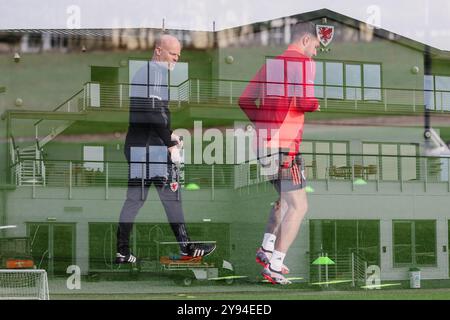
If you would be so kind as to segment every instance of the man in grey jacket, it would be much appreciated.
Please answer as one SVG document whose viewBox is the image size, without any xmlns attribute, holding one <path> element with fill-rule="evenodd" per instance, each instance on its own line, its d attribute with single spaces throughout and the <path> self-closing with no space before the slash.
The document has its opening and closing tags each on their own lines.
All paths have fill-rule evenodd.
<svg viewBox="0 0 450 320">
<path fill-rule="evenodd" d="M 177 38 L 168 34 L 161 34 L 156 41 L 152 59 L 136 72 L 130 87 L 130 102 L 129 125 L 125 143 L 125 155 L 129 165 L 129 177 L 127 195 L 121 211 L 117 233 L 117 246 L 116 263 L 135 263 L 138 259 L 130 252 L 129 240 L 134 221 L 140 209 L 144 205 L 150 186 L 154 184 L 166 213 L 171 228 L 179 244 L 181 259 L 189 259 L 208 255 L 215 250 L 215 244 L 191 242 L 187 231 L 182 207 L 180 189 L 178 183 L 176 165 L 180 160 L 179 151 L 182 145 L 181 139 L 172 132 L 169 107 L 170 94 L 169 89 L 169 71 L 173 70 L 180 56 L 181 50 L 181 45 Z"/>
</svg>

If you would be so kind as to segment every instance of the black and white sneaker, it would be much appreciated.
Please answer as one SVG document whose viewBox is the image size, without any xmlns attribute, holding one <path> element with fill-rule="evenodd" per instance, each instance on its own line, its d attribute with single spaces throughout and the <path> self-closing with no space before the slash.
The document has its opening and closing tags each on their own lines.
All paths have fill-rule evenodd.
<svg viewBox="0 0 450 320">
<path fill-rule="evenodd" d="M 201 257 L 204 257 L 210 255 L 216 248 L 216 244 L 208 243 L 192 243 L 187 246 L 186 250 L 181 252 L 182 259 Z"/>
<path fill-rule="evenodd" d="M 118 264 L 136 263 L 137 261 L 137 257 L 130 253 L 127 255 L 123 255 L 119 253 L 116 253 L 116 256 L 115 263 Z"/>
</svg>

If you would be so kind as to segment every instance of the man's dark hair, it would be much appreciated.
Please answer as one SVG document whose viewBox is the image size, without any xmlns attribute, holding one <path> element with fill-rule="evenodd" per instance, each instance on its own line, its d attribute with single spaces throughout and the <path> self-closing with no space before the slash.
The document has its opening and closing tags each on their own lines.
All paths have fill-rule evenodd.
<svg viewBox="0 0 450 320">
<path fill-rule="evenodd" d="M 317 37 L 316 32 L 316 25 L 313 23 L 308 21 L 306 22 L 299 22 L 294 25 L 291 30 L 292 30 L 292 41 L 294 41 L 298 40 L 302 37 L 307 34 L 313 36 L 313 37 Z"/>
</svg>

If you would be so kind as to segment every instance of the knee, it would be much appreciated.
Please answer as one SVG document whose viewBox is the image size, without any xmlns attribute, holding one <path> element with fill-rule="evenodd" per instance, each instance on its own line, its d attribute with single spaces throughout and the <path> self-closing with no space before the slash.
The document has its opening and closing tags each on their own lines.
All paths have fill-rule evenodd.
<svg viewBox="0 0 450 320">
<path fill-rule="evenodd" d="M 294 200 L 296 201 L 290 201 L 289 205 L 291 208 L 293 210 L 298 213 L 302 215 L 306 213 L 308 209 L 308 205 L 307 201 Z"/>
</svg>

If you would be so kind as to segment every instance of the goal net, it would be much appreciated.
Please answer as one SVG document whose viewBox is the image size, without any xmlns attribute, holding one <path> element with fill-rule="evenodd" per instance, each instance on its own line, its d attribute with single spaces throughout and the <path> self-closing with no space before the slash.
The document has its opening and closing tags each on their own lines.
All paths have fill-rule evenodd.
<svg viewBox="0 0 450 320">
<path fill-rule="evenodd" d="M 0 299 L 13 300 L 22 300 L 26 299 L 41 300 L 49 300 L 49 295 L 47 274 L 45 270 L 29 269 L 0 269 Z"/>
</svg>

